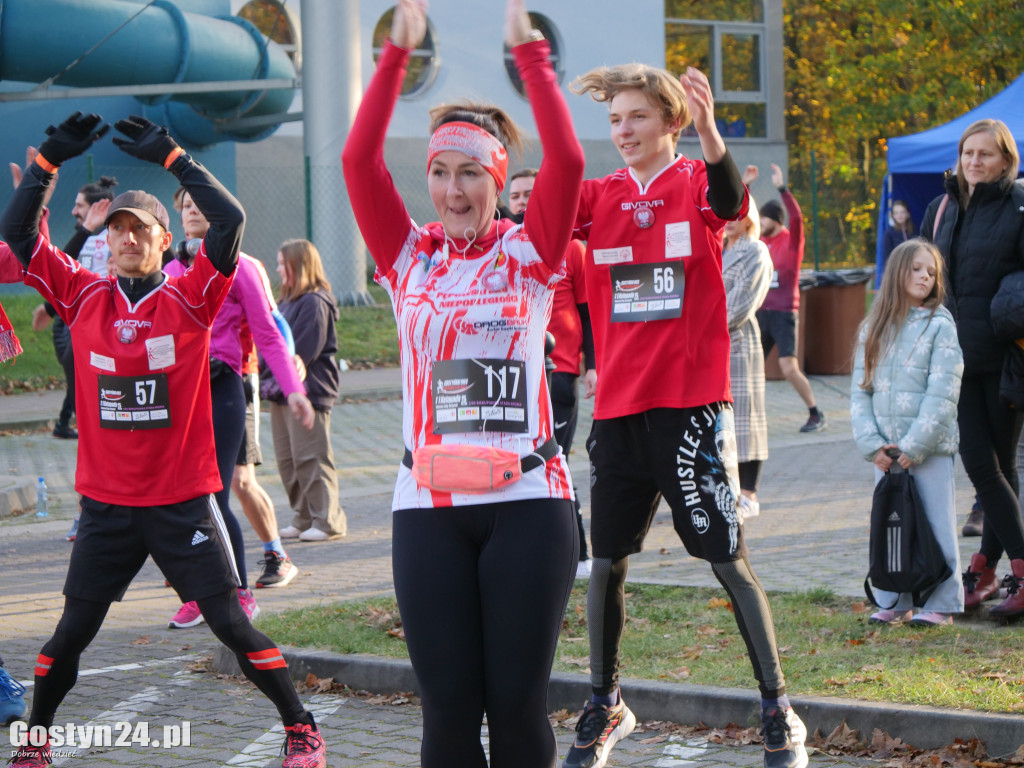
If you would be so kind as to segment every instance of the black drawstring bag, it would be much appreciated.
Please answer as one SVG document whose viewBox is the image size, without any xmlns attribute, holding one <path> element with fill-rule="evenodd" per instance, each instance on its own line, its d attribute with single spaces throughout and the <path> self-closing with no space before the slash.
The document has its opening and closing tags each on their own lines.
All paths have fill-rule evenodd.
<svg viewBox="0 0 1024 768">
<path fill-rule="evenodd" d="M 917 493 L 914 478 L 895 462 L 877 485 L 874 492 L 870 522 L 869 551 L 869 571 L 864 583 L 866 595 L 873 605 L 890 610 L 897 604 L 882 606 L 875 597 L 872 588 L 897 593 L 912 593 L 914 607 L 922 607 L 937 586 L 951 576 L 952 572 L 935 537 Z"/>
</svg>

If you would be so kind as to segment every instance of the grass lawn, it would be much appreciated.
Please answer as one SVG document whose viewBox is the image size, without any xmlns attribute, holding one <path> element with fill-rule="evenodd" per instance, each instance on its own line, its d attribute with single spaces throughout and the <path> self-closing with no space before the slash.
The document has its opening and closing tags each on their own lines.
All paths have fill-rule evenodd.
<svg viewBox="0 0 1024 768">
<path fill-rule="evenodd" d="M 13 360 L 0 364 L 0 392 L 9 393 L 64 386 L 63 372 L 55 357 L 50 328 L 37 332 L 31 330 L 32 310 L 42 302 L 36 291 L 13 293 L 5 293 L 0 297 L 4 310 L 11 320 L 25 352 Z M 396 326 L 390 303 L 384 291 L 379 286 L 371 285 L 368 290 L 377 302 L 377 306 L 340 307 L 337 328 L 339 349 L 338 357 L 346 360 L 354 368 L 389 367 L 400 365 Z"/>
<path fill-rule="evenodd" d="M 870 612 L 862 602 L 839 598 L 826 589 L 799 594 L 773 593 L 771 597 L 787 688 L 796 695 L 817 695 L 1015 713 L 1024 712 L 1024 649 L 1018 628 L 999 626 L 987 620 L 961 620 L 952 626 L 924 630 L 907 626 L 875 627 L 866 623 Z M 729 604 L 721 590 L 628 584 L 626 628 L 622 644 L 622 676 L 750 689 L 756 687 L 751 668 Z M 407 658 L 400 619 L 394 599 L 378 599 L 307 608 L 261 617 L 259 626 L 279 643 L 344 652 Z M 564 620 L 555 665 L 557 671 L 587 673 L 586 583 L 577 581 Z"/>
</svg>

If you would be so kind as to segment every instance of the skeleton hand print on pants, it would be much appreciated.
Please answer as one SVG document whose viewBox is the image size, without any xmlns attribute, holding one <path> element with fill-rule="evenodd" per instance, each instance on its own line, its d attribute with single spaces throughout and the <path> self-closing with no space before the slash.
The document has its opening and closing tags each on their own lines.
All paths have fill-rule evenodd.
<svg viewBox="0 0 1024 768">
<path fill-rule="evenodd" d="M 729 527 L 730 554 L 735 553 L 738 546 L 738 532 L 740 524 L 740 517 L 737 510 L 735 497 L 732 490 L 727 482 L 717 482 L 713 476 L 705 474 L 702 478 L 702 490 L 710 495 L 714 495 L 716 507 L 727 523 Z"/>
</svg>

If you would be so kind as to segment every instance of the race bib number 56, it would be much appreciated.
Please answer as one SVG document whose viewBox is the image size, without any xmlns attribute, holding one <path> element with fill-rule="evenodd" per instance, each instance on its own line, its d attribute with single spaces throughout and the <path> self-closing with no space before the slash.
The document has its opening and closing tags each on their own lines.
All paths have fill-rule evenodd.
<svg viewBox="0 0 1024 768">
<path fill-rule="evenodd" d="M 612 284 L 611 322 L 642 322 L 680 317 L 683 299 L 685 275 L 683 265 L 676 262 L 613 265 L 610 269 Z"/>
</svg>

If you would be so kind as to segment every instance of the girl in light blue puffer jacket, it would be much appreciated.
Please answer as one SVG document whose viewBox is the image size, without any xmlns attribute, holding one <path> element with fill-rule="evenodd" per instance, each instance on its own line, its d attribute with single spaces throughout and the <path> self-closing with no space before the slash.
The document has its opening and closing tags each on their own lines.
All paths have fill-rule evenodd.
<svg viewBox="0 0 1024 768">
<path fill-rule="evenodd" d="M 851 418 L 854 437 L 864 457 L 875 465 L 875 482 L 879 482 L 895 460 L 915 478 L 920 500 L 951 571 L 951 576 L 932 592 L 924 606 L 913 606 L 911 593 L 898 595 L 877 590 L 878 601 L 895 607 L 872 614 L 870 622 L 887 624 L 908 619 L 911 624 L 927 626 L 952 623 L 952 614 L 964 611 L 954 501 L 953 457 L 958 448 L 957 405 L 964 362 L 952 315 L 943 307 L 944 289 L 941 254 L 931 243 L 916 238 L 899 245 L 890 255 L 877 297 L 860 330 L 851 385 Z M 911 608 L 923 609 L 911 618 Z"/>
</svg>

